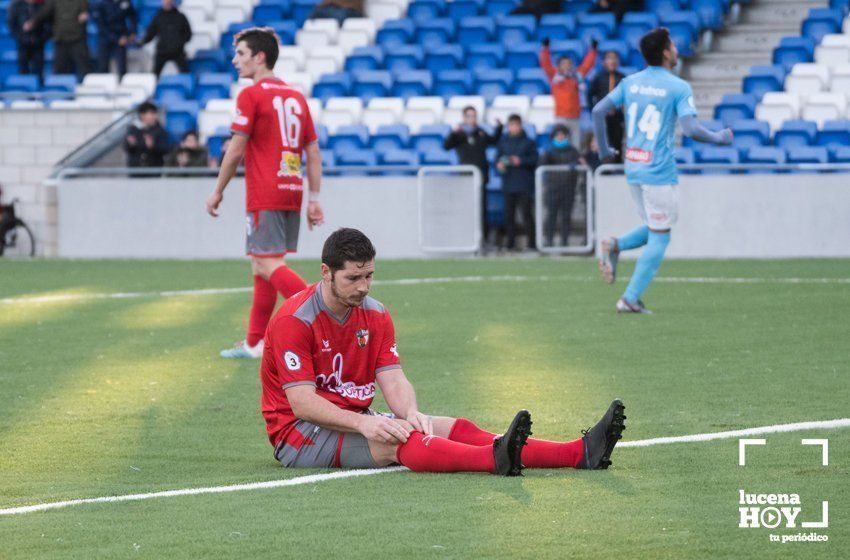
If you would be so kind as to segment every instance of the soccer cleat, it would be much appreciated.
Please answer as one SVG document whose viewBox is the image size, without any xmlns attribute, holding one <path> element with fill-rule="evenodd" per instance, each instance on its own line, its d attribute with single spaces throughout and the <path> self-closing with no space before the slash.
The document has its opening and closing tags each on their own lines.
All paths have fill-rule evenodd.
<svg viewBox="0 0 850 560">
<path fill-rule="evenodd" d="M 621 433 L 625 428 L 624 403 L 619 399 L 615 399 L 600 421 L 590 429 L 582 431 L 584 447 L 584 455 L 579 466 L 582 469 L 607 469 L 612 463 L 610 457 L 616 443 L 622 437 Z"/>
<path fill-rule="evenodd" d="M 221 351 L 219 355 L 223 358 L 234 359 L 257 359 L 262 357 L 264 345 L 264 341 L 260 340 L 254 347 L 249 346 L 245 340 L 235 344 L 233 348 Z"/>
<path fill-rule="evenodd" d="M 495 474 L 505 476 L 521 476 L 523 467 L 521 460 L 522 449 L 531 433 L 531 427 L 532 423 L 530 413 L 525 410 L 521 410 L 516 415 L 505 434 L 494 439 L 493 448 L 495 460 Z"/>
<path fill-rule="evenodd" d="M 646 308 L 641 300 L 639 300 L 635 303 L 631 303 L 621 297 L 616 304 L 617 313 L 653 314 L 654 313 Z"/>
<path fill-rule="evenodd" d="M 617 247 L 617 242 L 615 238 L 609 238 L 601 241 L 601 257 L 599 261 L 599 269 L 604 281 L 610 284 L 614 283 L 616 279 L 616 273 L 619 256 L 619 251 Z"/>
</svg>

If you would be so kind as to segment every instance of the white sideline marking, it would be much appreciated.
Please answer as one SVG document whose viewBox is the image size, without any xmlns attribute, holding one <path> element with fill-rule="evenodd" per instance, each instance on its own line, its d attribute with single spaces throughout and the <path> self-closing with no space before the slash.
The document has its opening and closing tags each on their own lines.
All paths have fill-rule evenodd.
<svg viewBox="0 0 850 560">
<path fill-rule="evenodd" d="M 266 489 L 301 485 L 354 477 L 406 471 L 404 467 L 382 468 L 384 469 L 349 470 L 298 477 L 282 480 L 214 487 L 195 488 L 136 494 L 72 500 L 0 509 L 0 515 L 17 515 L 87 504 L 146 500 L 156 498 L 223 493 L 247 490 Z M 770 433 L 776 433 L 818 429 L 825 429 L 850 427 L 850 418 L 825 421 L 815 421 L 767 426 L 731 431 L 649 439 L 623 442 L 618 444 L 618 448 L 641 447 L 664 444 L 699 442 Z"/>
<path fill-rule="evenodd" d="M 58 294 L 43 296 L 25 296 L 0 299 L 0 304 L 33 304 L 108 299 L 132 299 L 150 297 L 166 297 L 195 296 L 249 293 L 254 288 L 248 287 L 218 288 L 166 291 L 134 292 L 101 292 L 77 294 Z M 502 275 L 500 276 L 466 276 L 398 279 L 392 280 L 374 280 L 373 286 L 399 286 L 432 284 L 491 282 L 526 282 L 569 281 L 586 282 L 599 281 L 597 276 L 530 276 Z M 657 277 L 655 281 L 664 283 L 727 284 L 850 284 L 850 278 L 747 278 L 725 277 Z"/>
</svg>

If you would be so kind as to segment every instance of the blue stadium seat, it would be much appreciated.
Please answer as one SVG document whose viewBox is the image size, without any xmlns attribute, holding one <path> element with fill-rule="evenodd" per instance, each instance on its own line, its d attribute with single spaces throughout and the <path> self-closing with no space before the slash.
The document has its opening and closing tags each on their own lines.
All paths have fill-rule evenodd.
<svg viewBox="0 0 850 560">
<path fill-rule="evenodd" d="M 407 17 L 415 21 L 426 21 L 442 17 L 445 13 L 446 2 L 443 0 L 416 0 L 408 5 Z"/>
<path fill-rule="evenodd" d="M 832 150 L 831 155 L 831 160 L 836 163 L 850 163 L 850 146 L 838 146 Z"/>
<path fill-rule="evenodd" d="M 436 74 L 436 79 L 432 94 L 442 97 L 447 100 L 454 96 L 467 95 L 472 92 L 473 84 L 472 72 L 468 70 L 445 70 Z"/>
<path fill-rule="evenodd" d="M 425 125 L 420 128 L 419 133 L 411 137 L 410 146 L 421 154 L 443 150 L 443 143 L 445 139 L 451 131 L 451 127 L 446 124 L 434 124 L 432 125 Z"/>
<path fill-rule="evenodd" d="M 458 161 L 457 156 L 454 150 L 450 151 L 444 151 L 441 146 L 440 150 L 429 151 L 421 154 L 421 165 L 456 165 Z"/>
<path fill-rule="evenodd" d="M 351 76 L 345 72 L 322 75 L 318 83 L 314 84 L 311 95 L 311 97 L 320 99 L 323 104 L 329 99 L 335 97 L 345 97 L 349 96 L 352 87 Z"/>
<path fill-rule="evenodd" d="M 780 44 L 773 52 L 773 64 L 780 64 L 790 71 L 791 67 L 795 64 L 803 62 L 812 62 L 815 44 L 811 38 L 805 37 L 782 37 Z"/>
<path fill-rule="evenodd" d="M 500 42 L 505 45 L 509 45 L 526 42 L 534 39 L 537 25 L 536 19 L 530 15 L 508 15 L 497 18 L 497 37 Z"/>
<path fill-rule="evenodd" d="M 369 166 L 373 167 L 377 165 L 377 154 L 371 150 L 349 150 L 345 151 L 339 151 L 335 152 L 337 166 Z M 347 171 L 346 175 L 356 175 L 361 173 Z"/>
<path fill-rule="evenodd" d="M 547 38 L 551 40 L 563 40 L 575 37 L 577 24 L 575 15 L 569 14 L 544 14 L 541 19 L 537 29 L 536 38 L 539 41 Z"/>
<path fill-rule="evenodd" d="M 328 174 L 328 169 L 336 167 L 337 164 L 336 159 L 336 155 L 332 151 L 326 150 L 321 151 L 323 174 Z M 331 173 L 329 174 L 336 175 L 336 173 Z"/>
<path fill-rule="evenodd" d="M 456 25 L 453 19 L 442 18 L 438 18 L 419 22 L 414 37 L 416 42 L 421 44 L 426 47 L 446 44 L 454 42 L 456 35 Z"/>
<path fill-rule="evenodd" d="M 645 11 L 643 12 L 628 12 L 624 14 L 621 24 L 642 24 L 647 26 L 651 29 L 659 26 L 659 20 L 657 15 L 651 11 Z"/>
<path fill-rule="evenodd" d="M 392 47 L 410 43 L 415 34 L 415 25 L 413 21 L 409 19 L 402 19 L 398 20 L 392 20 L 386 21 L 376 35 L 376 44 L 386 47 Z"/>
<path fill-rule="evenodd" d="M 790 164 L 825 164 L 829 162 L 829 153 L 826 147 L 810 146 L 795 146 L 787 149 L 788 156 L 786 161 Z"/>
<path fill-rule="evenodd" d="M 220 48 L 231 56 L 235 53 L 235 48 L 233 44 L 234 37 L 239 31 L 258 26 L 254 21 L 246 21 L 244 22 L 237 22 L 231 23 L 225 31 L 220 35 Z"/>
<path fill-rule="evenodd" d="M 691 0 L 690 8 L 698 14 L 703 28 L 715 30 L 721 29 L 723 26 L 724 6 L 721 0 Z"/>
<path fill-rule="evenodd" d="M 725 146 L 702 146 L 697 152 L 697 158 L 700 163 L 715 164 L 735 164 L 740 163 L 740 154 L 737 148 Z M 733 171 L 727 170 L 714 169 L 710 170 L 702 170 L 702 174 L 728 174 Z"/>
<path fill-rule="evenodd" d="M 695 151 L 690 147 L 681 146 L 674 149 L 674 156 L 677 164 L 684 165 L 694 164 L 696 161 Z M 681 170 L 678 172 L 685 174 L 697 174 L 699 171 L 689 170 Z"/>
<path fill-rule="evenodd" d="M 229 73 L 210 73 L 200 75 L 198 79 L 194 95 L 199 102 L 200 106 L 203 108 L 210 99 L 224 99 L 230 97 L 230 90 L 233 80 Z"/>
<path fill-rule="evenodd" d="M 278 20 L 276 21 L 269 21 L 264 25 L 271 28 L 277 33 L 283 45 L 290 45 L 294 43 L 296 33 L 298 28 L 293 20 Z M 254 21 L 258 21 L 256 17 Z"/>
<path fill-rule="evenodd" d="M 850 146 L 850 120 L 835 120 L 831 121 L 826 121 L 816 135 L 815 144 L 818 146 L 823 146 L 833 148 L 840 146 Z"/>
<path fill-rule="evenodd" d="M 166 110 L 165 119 L 165 128 L 168 133 L 172 143 L 178 143 L 186 132 L 197 130 L 197 117 L 199 110 L 199 105 L 197 101 L 192 100 L 190 101 L 171 101 L 165 106 Z"/>
<path fill-rule="evenodd" d="M 292 18 L 299 29 L 303 25 L 310 13 L 315 7 L 319 0 L 293 0 L 292 7 Z"/>
<path fill-rule="evenodd" d="M 77 84 L 77 79 L 75 74 L 62 74 L 60 75 L 47 75 L 44 80 L 43 91 L 57 91 L 74 92 Z"/>
<path fill-rule="evenodd" d="M 504 63 L 505 55 L 505 48 L 501 44 L 493 43 L 483 43 L 470 45 L 467 57 L 467 67 L 471 70 L 486 68 L 492 69 L 501 67 Z"/>
<path fill-rule="evenodd" d="M 13 74 L 8 76 L 7 76 L 3 82 L 3 90 L 7 92 L 11 92 L 15 91 L 20 92 L 35 92 L 39 90 L 39 78 L 35 75 L 31 75 Z"/>
<path fill-rule="evenodd" d="M 282 5 L 276 3 L 274 4 L 263 3 L 255 6 L 252 13 L 251 20 L 258 22 L 281 21 L 288 16 Z"/>
<path fill-rule="evenodd" d="M 42 91 L 41 95 L 41 99 L 45 105 L 50 106 L 53 101 L 62 100 L 73 100 L 75 96 L 74 92 L 53 90 L 51 91 Z"/>
<path fill-rule="evenodd" d="M 630 48 L 628 44 L 622 39 L 603 40 L 599 42 L 598 49 L 600 56 L 604 56 L 608 52 L 616 52 L 622 62 L 628 59 Z"/>
<path fill-rule="evenodd" d="M 772 146 L 755 146 L 746 150 L 745 162 L 757 164 L 782 164 L 786 163 L 786 153 L 783 148 Z M 754 174 L 775 173 L 780 171 L 772 170 L 766 170 L 750 169 L 747 173 Z"/>
<path fill-rule="evenodd" d="M 476 0 L 455 0 L 448 3 L 446 9 L 446 16 L 456 21 L 460 21 L 464 19 L 478 16 L 481 10 L 483 3 Z"/>
<path fill-rule="evenodd" d="M 513 85 L 512 93 L 532 97 L 538 95 L 547 95 L 550 91 L 550 86 L 549 81 L 544 71 L 540 68 L 520 68 L 517 72 Z"/>
<path fill-rule="evenodd" d="M 161 76 L 157 85 L 155 93 L 155 99 L 161 104 L 166 104 L 175 101 L 180 101 L 194 98 L 195 88 L 195 80 L 191 74 L 175 74 Z"/>
<path fill-rule="evenodd" d="M 427 70 L 415 70 L 411 71 L 404 71 L 396 74 L 395 83 L 392 90 L 392 96 L 406 99 L 410 97 L 419 96 L 425 96 L 430 94 L 433 88 L 433 74 Z"/>
<path fill-rule="evenodd" d="M 678 12 L 669 12 L 660 14 L 661 24 L 669 29 L 671 38 L 675 43 L 681 56 L 690 56 L 694 54 L 693 45 L 698 36 L 701 25 L 700 19 L 696 12 L 690 11 L 680 11 Z"/>
<path fill-rule="evenodd" d="M 539 52 L 540 48 L 538 44 L 533 42 L 511 45 L 506 46 L 505 62 L 505 66 L 510 69 L 515 71 L 519 69 L 535 68 L 539 68 Z"/>
<path fill-rule="evenodd" d="M 403 166 L 418 167 L 420 164 L 420 157 L 417 152 L 409 150 L 391 150 L 381 154 L 380 161 L 381 165 L 394 166 Z M 417 171 L 415 169 L 408 171 L 402 172 L 403 175 L 415 175 Z"/>
<path fill-rule="evenodd" d="M 13 50 L 0 53 L 0 76 L 6 76 L 17 73 L 18 69 L 17 56 L 17 52 Z"/>
<path fill-rule="evenodd" d="M 583 58 L 586 50 L 585 42 L 577 39 L 570 40 L 554 41 L 550 44 L 550 50 L 553 64 L 557 64 L 558 58 L 562 56 L 569 56 L 575 64 L 579 64 Z"/>
<path fill-rule="evenodd" d="M 475 83 L 474 87 L 476 94 L 484 97 L 488 104 L 491 103 L 496 96 L 507 94 L 513 81 L 513 73 L 509 70 L 501 69 L 485 70 L 474 70 Z"/>
<path fill-rule="evenodd" d="M 383 125 L 379 126 L 375 133 L 370 136 L 368 144 L 369 148 L 374 150 L 379 153 L 384 153 L 391 150 L 400 150 L 407 149 L 410 144 L 410 135 L 408 126 L 401 124 L 395 125 Z"/>
<path fill-rule="evenodd" d="M 843 16 L 840 10 L 827 8 L 819 8 L 810 10 L 808 17 L 802 24 L 802 36 L 813 39 L 815 43 L 819 43 L 825 34 L 840 33 Z"/>
<path fill-rule="evenodd" d="M 774 134 L 774 144 L 787 150 L 796 147 L 813 145 L 817 134 L 817 127 L 816 122 L 800 120 L 789 120 L 784 122 L 781 129 Z"/>
<path fill-rule="evenodd" d="M 485 15 L 493 18 L 509 14 L 518 4 L 520 0 L 489 0 L 485 2 Z"/>
<path fill-rule="evenodd" d="M 747 149 L 756 146 L 762 146 L 770 144 L 770 130 L 769 123 L 763 121 L 753 120 L 741 120 L 732 123 L 733 139 L 733 146 L 739 149 Z"/>
<path fill-rule="evenodd" d="M 457 34 L 457 42 L 465 46 L 472 46 L 478 44 L 491 42 L 495 38 L 496 28 L 494 19 L 490 17 L 468 17 L 459 22 Z"/>
<path fill-rule="evenodd" d="M 603 38 L 611 36 L 614 32 L 617 26 L 616 18 L 613 13 L 586 13 L 579 14 L 577 20 L 578 24 L 578 28 L 576 32 L 578 38 L 581 38 L 581 28 L 599 27 Z"/>
<path fill-rule="evenodd" d="M 701 120 L 700 124 L 709 130 L 714 131 L 719 131 L 725 127 L 721 121 L 717 120 Z M 682 145 L 688 147 L 696 147 L 698 148 L 703 146 L 702 144 L 698 143 L 691 138 L 687 136 L 682 136 Z"/>
<path fill-rule="evenodd" d="M 743 92 L 755 95 L 759 101 L 766 92 L 782 91 L 786 72 L 782 65 L 770 65 L 768 66 L 751 66 L 750 73 L 743 81 Z"/>
<path fill-rule="evenodd" d="M 438 45 L 426 47 L 425 60 L 425 68 L 433 72 L 456 69 L 464 67 L 464 54 L 463 47 L 458 44 L 450 44 L 448 45 Z"/>
<path fill-rule="evenodd" d="M 403 45 L 388 47 L 387 52 L 384 62 L 386 68 L 391 71 L 413 70 L 421 68 L 424 63 L 425 54 L 422 45 Z"/>
<path fill-rule="evenodd" d="M 376 70 L 382 68 L 384 64 L 384 52 L 380 47 L 372 46 L 356 47 L 348 56 L 345 61 L 345 70 L 349 72 L 363 70 Z"/>
<path fill-rule="evenodd" d="M 618 36 L 627 43 L 630 48 L 638 48 L 640 40 L 645 33 L 659 26 L 658 17 L 654 13 L 636 12 L 634 13 L 626 13 L 621 23 L 618 28 Z"/>
<path fill-rule="evenodd" d="M 595 6 L 596 2 L 595 0 L 569 0 L 563 4 L 563 11 L 568 14 L 579 15 L 587 12 Z"/>
<path fill-rule="evenodd" d="M 393 87 L 393 76 L 389 71 L 383 70 L 365 70 L 355 73 L 354 80 L 351 91 L 351 95 L 362 98 L 364 104 L 375 97 L 384 97 L 388 96 Z"/>
<path fill-rule="evenodd" d="M 681 10 L 685 3 L 681 0 L 647 0 L 645 8 L 648 12 L 654 13 L 660 17 L 663 14 Z"/>
<path fill-rule="evenodd" d="M 329 139 L 329 133 L 327 127 L 321 124 L 317 124 L 315 127 L 317 133 L 319 145 L 322 150 L 325 150 L 327 147 Z M 331 151 L 327 153 L 332 153 Z"/>
<path fill-rule="evenodd" d="M 723 96 L 722 101 L 715 107 L 714 114 L 714 119 L 722 121 L 727 126 L 740 120 L 744 120 L 753 119 L 757 102 L 755 95 L 749 94 L 728 94 Z"/>
<path fill-rule="evenodd" d="M 369 129 L 364 125 L 358 123 L 353 125 L 343 125 L 338 127 L 335 134 L 329 137 L 327 145 L 328 149 L 332 150 L 339 156 L 340 153 L 347 151 L 364 149 L 368 146 L 369 136 Z"/>
<path fill-rule="evenodd" d="M 227 55 L 222 49 L 203 49 L 196 52 L 195 56 L 189 61 L 190 72 L 195 75 L 211 72 L 212 73 L 228 71 L 230 68 Z"/>
<path fill-rule="evenodd" d="M 220 158 L 223 152 L 223 144 L 230 138 L 231 133 L 228 127 L 217 127 L 214 134 L 207 138 L 207 146 L 209 155 L 214 158 Z"/>
</svg>

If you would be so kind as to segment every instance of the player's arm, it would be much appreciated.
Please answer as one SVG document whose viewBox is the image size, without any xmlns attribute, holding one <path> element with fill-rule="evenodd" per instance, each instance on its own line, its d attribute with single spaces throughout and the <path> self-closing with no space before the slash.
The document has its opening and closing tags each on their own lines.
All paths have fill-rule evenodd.
<svg viewBox="0 0 850 560">
<path fill-rule="evenodd" d="M 709 130 L 703 126 L 695 116 L 691 115 L 680 118 L 683 133 L 689 137 L 700 142 L 722 145 L 728 145 L 732 143 L 733 137 L 732 130 L 727 128 L 717 132 Z"/>
<path fill-rule="evenodd" d="M 319 202 L 319 196 L 321 188 L 322 168 L 322 164 L 321 153 L 318 141 L 314 141 L 306 145 L 305 149 L 307 160 L 306 169 L 309 188 L 307 218 L 308 216 L 308 228 L 312 229 L 313 226 L 322 225 L 324 222 L 324 216 L 323 211 Z"/>
<path fill-rule="evenodd" d="M 244 155 L 246 146 L 248 141 L 248 137 L 242 134 L 234 134 L 225 153 L 219 172 L 216 186 L 214 191 L 208 199 L 206 204 L 208 213 L 214 217 L 218 217 L 218 208 L 223 198 L 223 193 L 229 183 L 235 175 L 239 165 Z"/>
<path fill-rule="evenodd" d="M 315 386 L 308 384 L 299 384 L 285 389 L 286 395 L 295 416 L 300 419 L 324 428 L 339 431 L 353 433 L 360 433 L 369 440 L 392 444 L 398 444 L 406 442 L 409 434 L 403 427 L 389 418 L 382 416 L 375 416 L 343 410 L 315 393 Z"/>
<path fill-rule="evenodd" d="M 612 157 L 618 153 L 616 149 L 610 147 L 607 135 L 606 117 L 609 112 L 617 108 L 616 104 L 608 95 L 593 107 L 592 115 L 593 126 L 599 148 L 600 157 L 603 161 L 608 158 Z"/>
<path fill-rule="evenodd" d="M 402 371 L 401 367 L 380 371 L 376 376 L 376 380 L 390 409 L 397 418 L 406 420 L 417 430 L 427 435 L 433 435 L 433 427 L 431 417 L 424 414 L 419 411 L 414 388 Z"/>
</svg>

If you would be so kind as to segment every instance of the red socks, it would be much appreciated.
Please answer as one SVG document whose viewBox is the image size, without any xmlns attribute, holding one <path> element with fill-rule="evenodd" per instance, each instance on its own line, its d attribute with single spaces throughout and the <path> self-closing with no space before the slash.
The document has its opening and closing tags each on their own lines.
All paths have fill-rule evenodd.
<svg viewBox="0 0 850 560">
<path fill-rule="evenodd" d="M 402 465 L 416 472 L 495 472 L 495 462 L 492 444 L 477 446 L 470 445 L 434 436 L 426 436 L 418 432 L 412 432 L 406 442 L 397 448 L 397 461 Z"/>
<path fill-rule="evenodd" d="M 522 462 L 526 467 L 535 468 L 552 468 L 577 467 L 582 459 L 584 452 L 584 447 L 582 439 L 563 443 L 529 438 L 522 452 Z M 471 421 L 463 418 L 457 419 L 450 432 L 449 439 L 453 441 L 477 446 L 490 445 L 497 435 L 481 429 Z"/>
<path fill-rule="evenodd" d="M 295 272 L 286 265 L 276 268 L 270 277 L 269 281 L 276 291 L 288 298 L 296 294 L 306 288 L 306 284 L 302 278 Z"/>
<path fill-rule="evenodd" d="M 249 325 L 246 337 L 246 341 L 249 346 L 253 347 L 264 337 L 265 331 L 276 304 L 277 293 L 271 283 L 259 276 L 254 276 L 254 282 L 253 301 L 250 313 L 249 321 Z"/>
</svg>

